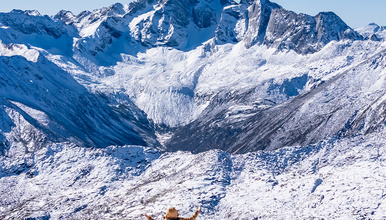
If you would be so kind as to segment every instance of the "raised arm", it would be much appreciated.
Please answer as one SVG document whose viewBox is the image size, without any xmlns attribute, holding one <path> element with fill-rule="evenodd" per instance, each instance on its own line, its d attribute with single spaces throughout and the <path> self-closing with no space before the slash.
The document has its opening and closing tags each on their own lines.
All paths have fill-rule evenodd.
<svg viewBox="0 0 386 220">
<path fill-rule="evenodd" d="M 189 218 L 180 218 L 180 220 L 195 220 L 200 212 L 201 212 L 201 208 L 199 207 L 198 206 L 197 210 L 193 216 Z"/>
<path fill-rule="evenodd" d="M 153 218 L 145 214 L 145 217 L 149 220 L 155 220 Z"/>
</svg>

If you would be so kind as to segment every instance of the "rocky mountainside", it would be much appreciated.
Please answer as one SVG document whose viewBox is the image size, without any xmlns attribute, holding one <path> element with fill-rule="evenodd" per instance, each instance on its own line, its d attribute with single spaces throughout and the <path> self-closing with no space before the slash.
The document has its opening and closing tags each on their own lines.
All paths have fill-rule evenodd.
<svg viewBox="0 0 386 220">
<path fill-rule="evenodd" d="M 322 12 L 314 16 L 294 13 L 268 0 L 138 0 L 126 5 L 120 4 L 75 15 L 67 10 L 50 17 L 35 11 L 14 10 L 0 15 L 0 219 L 140 219 L 144 212 L 160 217 L 169 204 L 178 207 L 185 216 L 197 206 L 202 206 L 204 219 L 306 219 L 310 218 L 385 219 L 384 179 L 386 107 L 385 73 L 386 59 L 385 27 L 374 24 L 353 30 L 333 12 Z M 181 200 L 171 201 L 171 195 L 178 195 Z"/>
<path fill-rule="evenodd" d="M 73 78 L 89 92 L 104 99 L 110 107 L 127 109 L 125 121 L 129 117 L 130 129 L 114 128 L 112 133 L 118 130 L 131 130 L 133 140 L 138 139 L 138 133 L 142 133 L 142 142 L 128 140 L 130 135 L 123 134 L 111 141 L 91 143 L 93 138 L 80 138 L 83 145 L 104 147 L 110 144 L 134 144 L 157 146 L 156 135 L 163 146 L 170 150 L 188 150 L 197 152 L 215 148 L 239 153 L 265 149 L 276 149 L 284 146 L 312 144 L 329 137 L 350 135 L 363 132 L 364 126 L 352 124 L 358 113 L 366 110 L 366 114 L 361 116 L 369 127 L 379 127 L 384 121 L 382 104 L 369 108 L 377 100 L 383 100 L 382 65 L 373 66 L 373 62 L 381 64 L 383 59 L 383 44 L 381 32 L 383 28 L 372 25 L 357 32 L 349 27 L 333 12 L 322 12 L 314 17 L 289 11 L 270 1 L 242 1 L 238 3 L 224 0 L 178 1 L 150 1 L 140 0 L 127 5 L 117 4 L 91 12 L 85 11 L 75 16 L 70 11 L 62 11 L 53 17 L 43 16 L 35 11 L 14 11 L 0 15 L 0 34 L 5 54 L 15 53 L 28 59 L 45 60 L 52 72 L 63 71 Z M 52 120 L 61 127 L 80 123 L 85 117 L 74 117 L 68 122 L 61 119 Z M 40 109 L 23 100 L 23 105 L 50 115 L 48 111 L 58 111 L 54 105 L 49 109 Z M 363 72 L 371 69 L 369 81 L 363 81 Z M 97 114 L 91 114 L 91 121 L 102 121 Z M 83 132 L 87 136 L 87 125 L 82 122 Z M 320 95 L 331 101 L 320 103 Z M 122 116 L 106 113 L 117 120 Z M 102 125 L 97 134 L 106 132 Z M 14 47 L 24 48 L 12 53 Z M 71 134 L 60 140 L 69 140 Z M 351 95 L 356 102 L 348 101 Z M 52 133 L 58 133 L 52 129 L 47 129 Z M 87 100 L 85 106 L 90 105 Z"/>
<path fill-rule="evenodd" d="M 108 98 L 101 94 L 93 94 L 74 80 L 72 76 L 44 57 L 40 55 L 38 51 L 18 45 L 1 45 L 2 51 L 7 56 L 0 56 L 1 92 L 1 130 L 2 144 L 0 150 L 20 154 L 37 150 L 51 143 L 69 141 L 85 147 L 106 147 L 112 145 L 123 145 L 128 143 L 142 145 L 146 145 L 146 139 L 155 141 L 149 124 L 144 115 L 132 104 L 133 108 L 108 106 Z M 23 54 L 33 60 L 28 60 L 24 57 L 16 54 Z"/>
<path fill-rule="evenodd" d="M 298 96 L 298 89 L 303 89 L 314 76 L 312 72 L 284 81 L 282 85 L 276 85 L 272 90 L 276 89 L 293 97 L 277 106 L 270 100 L 265 100 L 252 103 L 248 105 L 240 104 L 255 95 L 256 89 L 252 89 L 241 94 L 219 94 L 199 118 L 176 131 L 169 145 L 174 150 L 180 149 L 198 151 L 204 151 L 210 149 L 214 146 L 229 152 L 243 153 L 256 150 L 273 150 L 285 146 L 314 144 L 326 137 L 342 136 L 341 137 L 373 132 L 380 128 L 384 127 L 386 119 L 385 114 L 386 95 L 384 89 L 386 85 L 384 71 L 386 50 L 382 49 L 370 57 L 365 58 L 356 64 L 343 68 L 327 80 L 321 80 L 313 85 L 303 93 Z"/>
</svg>

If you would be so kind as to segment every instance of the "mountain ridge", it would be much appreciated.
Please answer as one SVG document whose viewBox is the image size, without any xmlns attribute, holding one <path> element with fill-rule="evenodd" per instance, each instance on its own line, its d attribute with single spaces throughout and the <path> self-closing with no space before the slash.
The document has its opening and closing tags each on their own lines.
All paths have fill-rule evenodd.
<svg viewBox="0 0 386 220">
<path fill-rule="evenodd" d="M 350 46 L 360 48 L 360 42 L 365 42 L 364 47 L 371 47 L 381 40 L 368 34 L 371 28 L 362 31 L 364 37 L 349 27 L 333 12 L 322 12 L 314 16 L 291 12 L 270 1 L 211 1 L 203 0 L 165 1 L 139 0 L 126 5 L 118 3 L 107 7 L 74 15 L 68 11 L 62 11 L 51 17 L 41 15 L 35 11 L 15 11 L 0 14 L 0 36 L 5 48 L 14 45 L 26 45 L 28 50 L 22 49 L 18 51 L 37 51 L 51 63 L 68 73 L 79 83 L 93 94 L 101 95 L 106 102 L 114 108 L 119 106 L 133 111 L 141 118 L 130 117 L 139 129 L 141 122 L 146 124 L 144 129 L 162 139 L 163 134 L 172 138 L 165 142 L 166 148 L 177 150 L 182 149 L 194 151 L 215 148 L 240 142 L 245 132 L 255 130 L 256 124 L 249 124 L 245 117 L 243 123 L 226 119 L 229 115 L 233 118 L 249 114 L 249 120 L 255 120 L 260 117 L 267 121 L 271 110 L 286 102 L 291 106 L 291 100 L 316 89 L 334 75 L 351 65 L 358 65 L 361 59 L 371 59 L 372 54 L 368 52 L 360 58 L 360 51 L 349 51 Z M 338 134 L 354 117 L 355 111 L 351 111 L 332 133 L 320 135 L 307 141 L 280 141 L 269 138 L 262 144 L 253 143 L 253 138 L 249 137 L 250 144 L 224 149 L 233 152 L 245 152 L 264 149 L 274 149 L 288 145 L 310 144 Z M 210 123 L 203 127 L 201 119 L 207 122 L 223 120 L 226 126 L 232 126 L 231 131 L 222 131 L 215 143 L 202 139 L 205 135 L 198 134 L 188 145 L 184 145 L 184 131 L 188 138 L 197 131 L 209 134 L 212 128 Z M 318 54 L 337 60 L 333 67 L 316 67 L 320 61 L 329 66 L 326 60 L 317 60 Z M 286 60 L 287 55 L 294 58 L 295 62 L 285 61 L 279 73 L 274 73 L 276 59 Z M 304 60 L 302 56 L 309 57 L 310 67 L 296 69 Z M 378 113 L 369 113 L 374 120 L 382 120 L 382 110 Z M 314 123 L 309 130 L 299 136 L 305 136 L 322 122 Z M 237 59 L 231 62 L 242 62 L 241 66 L 229 66 L 230 59 Z M 233 73 L 227 81 L 223 71 Z M 279 113 L 278 118 L 285 117 L 285 111 Z M 380 27 L 374 27 L 373 32 L 382 31 Z M 156 145 L 149 135 L 145 139 Z M 18 53 L 28 59 L 31 55 Z M 352 130 L 340 134 L 354 134 Z M 274 129 L 276 137 L 287 133 L 280 134 Z M 362 106 L 356 106 L 356 110 L 361 111 Z M 367 103 L 360 98 L 360 105 Z M 330 49 L 335 56 L 328 55 Z M 242 66 L 253 65 L 249 69 Z M 207 147 L 199 147 L 201 142 Z M 242 109 L 235 112 L 230 109 Z M 288 115 L 296 114 L 295 110 Z M 291 127 L 288 132 L 294 132 Z M 286 68 L 294 72 L 287 72 Z"/>
<path fill-rule="evenodd" d="M 155 14 L 148 18 L 159 20 L 155 15 L 161 16 L 163 23 L 156 27 L 151 23 L 146 23 L 151 29 L 142 29 L 137 25 L 145 25 L 141 23 L 134 24 L 139 30 L 132 33 L 134 40 L 148 46 L 158 46 L 162 45 L 176 47 L 180 49 L 185 49 L 183 39 L 189 36 L 189 31 L 182 30 L 191 22 L 199 29 L 204 29 L 220 23 L 223 16 L 227 16 L 222 12 L 225 6 L 229 11 L 239 7 L 239 10 L 227 12 L 239 18 L 245 18 L 246 28 L 245 33 L 240 33 L 237 42 L 244 39 L 247 48 L 257 43 L 275 47 L 279 49 L 292 49 L 300 53 L 312 53 L 317 51 L 332 40 L 340 40 L 344 39 L 357 40 L 361 40 L 364 38 L 346 25 L 337 15 L 332 12 L 322 12 L 314 17 L 285 10 L 280 6 L 269 1 L 242 1 L 238 4 L 233 1 L 203 1 L 183 1 L 183 4 L 176 4 L 172 1 L 136 1 L 129 4 L 126 8 L 119 3 L 113 5 L 109 7 L 91 12 L 85 11 L 78 15 L 79 19 L 70 23 L 77 23 L 86 18 L 96 23 L 96 18 L 88 17 L 100 14 L 99 16 L 103 18 L 107 14 L 113 17 L 125 19 L 142 10 L 148 11 L 145 9 L 152 4 L 155 9 Z M 282 31 L 284 24 L 280 24 L 280 19 L 288 19 L 288 17 L 298 24 L 304 22 L 303 26 L 297 28 L 296 32 L 290 33 L 275 33 L 276 28 Z M 304 43 L 296 37 L 288 39 L 283 39 L 280 43 L 275 41 L 275 35 L 294 35 L 298 33 L 303 35 L 308 34 L 312 40 Z M 223 42 L 228 42 L 228 36 L 221 32 L 222 27 L 217 26 L 211 35 L 217 35 L 216 39 Z M 174 28 L 177 33 L 167 33 L 170 27 Z M 60 20 L 62 11 L 53 17 Z M 309 44 L 317 44 L 311 48 L 300 48 L 310 46 Z M 120 8 L 119 13 L 115 14 L 116 8 Z M 172 11 L 177 11 L 180 13 L 174 15 Z M 243 8 L 244 12 L 240 12 L 240 7 Z M 153 37 L 143 36 L 144 33 Z M 258 22 L 260 26 L 253 26 Z M 287 40 L 291 41 L 291 44 L 286 43 Z M 234 38 L 229 41 L 234 43 Z M 207 24 L 202 23 L 209 20 Z"/>
</svg>

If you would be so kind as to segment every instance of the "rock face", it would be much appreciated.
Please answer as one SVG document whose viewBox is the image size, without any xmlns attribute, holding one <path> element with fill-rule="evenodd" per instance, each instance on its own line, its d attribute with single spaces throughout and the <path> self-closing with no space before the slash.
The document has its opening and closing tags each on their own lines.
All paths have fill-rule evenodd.
<svg viewBox="0 0 386 220">
<path fill-rule="evenodd" d="M 24 34 L 36 34 L 43 35 L 45 34 L 53 37 L 57 39 L 64 35 L 68 34 L 66 28 L 58 24 L 53 21 L 47 16 L 42 16 L 36 11 L 28 11 L 14 10 L 7 14 L 3 13 L 1 16 L 1 21 L 2 25 L 9 27 L 15 30 Z M 14 38 L 9 40 L 15 40 Z"/>
<path fill-rule="evenodd" d="M 320 13 L 314 17 L 304 14 L 299 14 L 284 9 L 280 6 L 269 1 L 241 1 L 242 5 L 238 5 L 226 8 L 224 11 L 222 19 L 226 20 L 217 32 L 217 39 L 223 42 L 244 40 L 247 47 L 250 47 L 256 44 L 264 44 L 270 47 L 278 48 L 280 50 L 294 50 L 299 53 L 304 54 L 314 53 L 322 48 L 331 41 L 350 40 L 360 40 L 364 38 L 349 27 L 335 14 L 331 12 L 326 12 Z M 230 23 L 236 24 L 237 27 L 231 26 L 233 28 L 225 27 Z"/>
<path fill-rule="evenodd" d="M 94 56 L 102 52 L 116 39 L 123 35 L 130 41 L 141 44 L 146 47 L 167 46 L 185 50 L 199 45 L 213 37 L 219 43 L 236 42 L 243 41 L 248 48 L 256 44 L 262 44 L 282 50 L 294 50 L 299 53 L 305 54 L 314 53 L 322 48 L 331 41 L 350 40 L 361 40 L 363 37 L 349 27 L 333 12 L 321 13 L 314 17 L 303 14 L 298 14 L 284 9 L 280 6 L 267 0 L 261 1 L 242 1 L 238 4 L 232 1 L 206 0 L 195 1 L 191 0 L 176 1 L 172 0 L 158 1 L 136 1 L 125 7 L 120 4 L 91 12 L 86 11 L 77 16 L 64 11 L 58 13 L 55 18 L 63 21 L 70 25 L 77 27 L 82 36 L 88 36 L 84 44 L 78 46 L 83 48 L 90 44 L 99 46 L 87 51 Z M 208 38 L 198 37 L 193 33 L 198 31 L 207 32 Z M 197 37 L 199 38 L 198 42 L 191 44 Z"/>
<path fill-rule="evenodd" d="M 275 46 L 281 49 L 292 49 L 299 53 L 306 54 L 316 52 L 332 41 L 338 41 L 347 39 L 350 40 L 361 40 L 362 36 L 357 33 L 346 25 L 337 15 L 331 12 L 324 13 L 320 13 L 314 17 L 302 14 L 298 14 L 282 9 L 275 9 L 271 15 L 272 20 L 268 24 L 266 34 L 264 41 L 265 44 Z"/>
<path fill-rule="evenodd" d="M 251 2 L 251 4 L 248 8 L 246 12 L 248 17 L 247 16 L 248 22 L 248 28 L 246 32 L 245 41 L 246 47 L 250 47 L 257 43 L 264 43 L 267 32 L 268 25 L 271 20 L 271 15 L 274 10 L 281 7 L 269 1 L 262 0 L 264 1 L 257 1 Z"/>
</svg>

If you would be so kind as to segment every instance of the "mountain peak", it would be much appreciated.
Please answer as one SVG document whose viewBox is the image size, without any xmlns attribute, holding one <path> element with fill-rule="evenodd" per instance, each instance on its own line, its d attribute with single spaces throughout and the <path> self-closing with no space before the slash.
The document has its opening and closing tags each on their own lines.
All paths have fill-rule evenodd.
<svg viewBox="0 0 386 220">
<path fill-rule="evenodd" d="M 62 10 L 56 14 L 53 18 L 57 20 L 61 20 L 67 24 L 71 24 L 76 21 L 76 16 L 70 11 L 64 10 Z"/>
<path fill-rule="evenodd" d="M 281 6 L 275 3 L 270 1 L 271 0 L 239 0 L 240 4 L 245 5 L 251 5 L 255 4 L 256 5 L 261 5 L 263 7 L 273 7 L 271 6 L 276 7 L 281 7 Z"/>
<path fill-rule="evenodd" d="M 298 53 L 306 54 L 315 52 L 319 50 L 332 40 L 338 41 L 343 39 L 358 40 L 363 38 L 353 30 L 334 13 L 330 12 L 322 12 L 314 17 L 289 11 L 276 4 L 269 1 L 265 1 L 256 0 L 248 9 L 248 14 L 249 24 L 245 39 L 246 46 L 250 47 L 256 44 L 263 44 L 280 49 L 286 49 L 294 50 Z"/>
<path fill-rule="evenodd" d="M 361 28 L 357 28 L 356 31 L 363 36 L 365 40 L 369 39 L 375 41 L 380 41 L 386 38 L 386 26 L 379 26 L 379 25 L 375 23 L 371 23 Z"/>
<path fill-rule="evenodd" d="M 345 27 L 349 28 L 349 27 L 336 13 L 329 11 L 325 11 L 327 12 L 319 12 L 315 17 L 316 20 L 319 21 L 329 22 L 331 24 L 335 23 L 339 25 L 345 26 Z"/>
<path fill-rule="evenodd" d="M 36 10 L 23 10 L 15 9 L 13 10 L 9 13 L 14 14 L 24 14 L 30 16 L 43 16 Z"/>
<path fill-rule="evenodd" d="M 119 3 L 116 3 L 114 4 L 109 7 L 105 8 L 105 13 L 107 12 L 109 16 L 118 15 L 125 15 L 123 14 L 127 13 L 126 8 L 123 4 Z"/>
<path fill-rule="evenodd" d="M 352 29 L 337 15 L 333 12 L 321 12 L 315 16 L 317 36 L 318 36 L 317 41 L 321 48 L 332 40 L 339 41 L 343 39 L 358 40 L 363 40 L 362 36 Z"/>
<path fill-rule="evenodd" d="M 127 5 L 117 3 L 105 8 L 95 10 L 91 12 L 85 11 L 76 16 L 68 11 L 61 11 L 52 18 L 56 20 L 61 20 L 67 24 L 75 27 L 81 36 L 86 37 L 91 36 L 97 31 L 105 30 L 98 34 L 98 41 L 102 41 L 98 49 L 91 49 L 94 55 L 104 50 L 116 39 L 124 34 L 129 35 L 130 42 L 136 42 L 147 47 L 168 46 L 180 49 L 193 48 L 212 38 L 218 43 L 238 42 L 243 41 L 247 48 L 251 47 L 256 44 L 262 44 L 282 50 L 294 50 L 298 53 L 306 54 L 316 52 L 332 40 L 338 41 L 344 39 L 359 40 L 364 38 L 349 27 L 339 16 L 332 12 L 322 12 L 313 17 L 305 14 L 300 14 L 284 9 L 279 5 L 268 0 L 242 0 L 237 3 L 231 0 L 138 0 Z M 24 14 L 30 16 L 41 16 L 37 11 L 27 11 L 13 10 L 14 14 Z M 195 35 L 200 31 L 200 39 Z"/>
</svg>

